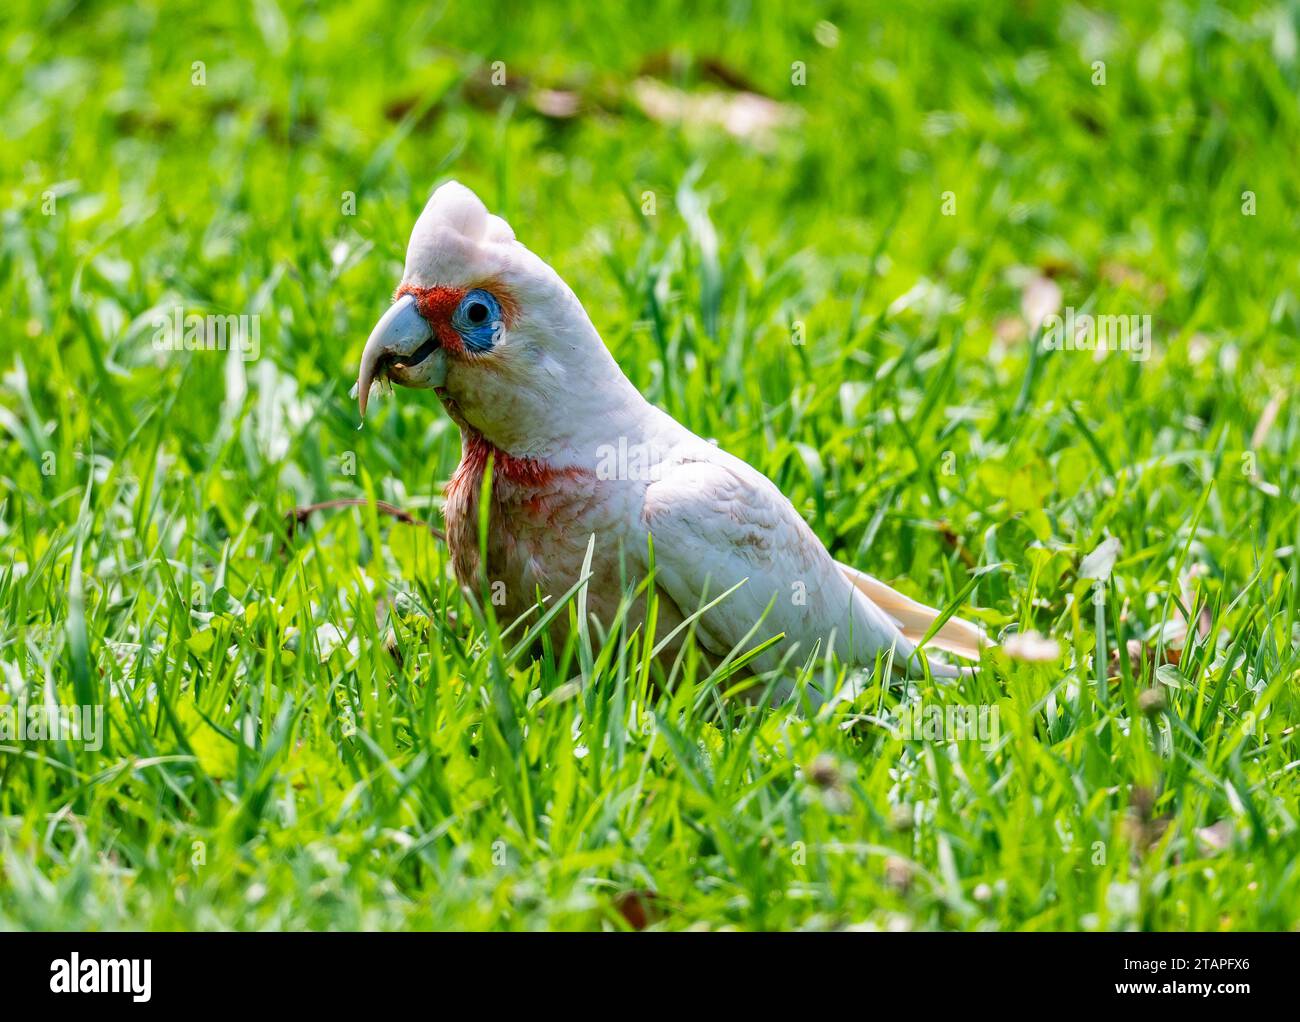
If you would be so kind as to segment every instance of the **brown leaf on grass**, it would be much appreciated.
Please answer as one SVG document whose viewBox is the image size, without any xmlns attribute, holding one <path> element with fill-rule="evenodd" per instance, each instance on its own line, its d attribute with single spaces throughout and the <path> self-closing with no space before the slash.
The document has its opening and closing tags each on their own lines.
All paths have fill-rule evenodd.
<svg viewBox="0 0 1300 1022">
<path fill-rule="evenodd" d="M 679 80 L 693 72 L 700 79 L 730 90 L 763 95 L 763 91 L 752 79 L 717 56 L 705 55 L 692 59 L 689 55 L 665 51 L 661 51 L 647 57 L 640 66 L 636 76 Z"/>
<path fill-rule="evenodd" d="M 715 56 L 706 56 L 701 59 L 699 64 L 702 77 L 719 85 L 738 91 L 762 95 L 763 91 L 753 80 L 740 71 L 732 67 L 720 58 Z"/>
<path fill-rule="evenodd" d="M 965 566 L 973 569 L 976 565 L 975 557 L 946 520 L 940 520 L 936 525 L 937 532 L 944 543 L 951 549 L 956 551 Z"/>
<path fill-rule="evenodd" d="M 614 907 L 631 928 L 638 931 L 644 930 L 648 926 L 665 918 L 667 913 L 657 892 L 643 889 L 634 889 L 618 893 L 614 898 Z"/>
</svg>

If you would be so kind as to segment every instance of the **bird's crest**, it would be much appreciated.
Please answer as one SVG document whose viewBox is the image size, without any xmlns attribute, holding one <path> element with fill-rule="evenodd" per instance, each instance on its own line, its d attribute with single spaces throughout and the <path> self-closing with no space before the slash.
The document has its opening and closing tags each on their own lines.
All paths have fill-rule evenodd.
<svg viewBox="0 0 1300 1022">
<path fill-rule="evenodd" d="M 412 231 L 407 251 L 404 283 L 419 286 L 430 286 L 449 283 L 462 287 L 498 275 L 520 250 L 510 226 L 500 217 L 489 213 L 481 200 L 468 188 L 455 181 L 449 181 L 433 192 Z"/>
<path fill-rule="evenodd" d="M 467 241 L 478 243 L 505 243 L 515 240 L 513 230 L 503 219 L 490 213 L 475 193 L 454 179 L 437 188 L 429 199 L 412 232 L 412 241 L 432 235 L 439 227 L 450 229 Z"/>
</svg>

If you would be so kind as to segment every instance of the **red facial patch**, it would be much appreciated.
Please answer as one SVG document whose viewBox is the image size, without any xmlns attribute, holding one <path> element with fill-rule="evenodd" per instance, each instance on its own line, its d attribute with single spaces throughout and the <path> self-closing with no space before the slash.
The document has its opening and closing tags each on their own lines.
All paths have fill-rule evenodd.
<svg viewBox="0 0 1300 1022">
<path fill-rule="evenodd" d="M 460 337 L 450 323 L 450 318 L 466 294 L 466 290 L 447 287 L 422 288 L 404 284 L 395 294 L 395 300 L 407 294 L 412 295 L 415 299 L 418 312 L 429 324 L 444 349 L 455 355 L 463 354 L 464 347 Z"/>
<path fill-rule="evenodd" d="M 450 323 L 451 317 L 470 289 L 479 288 L 489 291 L 497 298 L 506 326 L 511 325 L 516 312 L 516 304 L 512 295 L 501 285 L 494 281 L 487 281 L 465 289 L 439 286 L 424 288 L 408 285 L 399 286 L 394 296 L 394 300 L 410 293 L 415 299 L 418 312 L 430 325 L 444 349 L 454 355 L 465 355 L 465 347 L 459 335 Z"/>
</svg>

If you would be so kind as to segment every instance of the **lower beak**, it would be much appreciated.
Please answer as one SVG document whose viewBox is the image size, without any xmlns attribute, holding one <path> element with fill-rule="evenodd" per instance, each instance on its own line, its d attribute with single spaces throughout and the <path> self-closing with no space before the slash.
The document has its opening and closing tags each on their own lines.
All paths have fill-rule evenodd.
<svg viewBox="0 0 1300 1022">
<path fill-rule="evenodd" d="M 408 294 L 399 298 L 377 323 L 369 337 L 362 354 L 357 384 L 357 395 L 361 416 L 365 415 L 371 386 L 375 381 L 386 378 L 401 385 L 417 388 L 439 387 L 444 383 L 446 374 L 445 354 L 429 324 L 420 314 L 413 296 Z"/>
</svg>

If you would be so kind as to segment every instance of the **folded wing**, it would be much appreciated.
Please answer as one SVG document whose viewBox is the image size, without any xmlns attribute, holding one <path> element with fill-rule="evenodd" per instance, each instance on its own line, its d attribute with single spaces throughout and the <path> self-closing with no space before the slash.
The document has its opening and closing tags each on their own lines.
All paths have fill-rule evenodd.
<svg viewBox="0 0 1300 1022">
<path fill-rule="evenodd" d="M 705 458 L 674 463 L 646 492 L 642 519 L 654 538 L 658 583 L 687 616 L 738 583 L 741 587 L 700 618 L 697 635 L 708 652 L 723 656 L 745 640 L 760 618 L 763 625 L 752 635 L 749 646 L 780 632 L 786 642 L 762 655 L 755 666 L 771 670 L 795 643 L 802 658 L 831 644 L 842 661 L 859 666 L 871 666 L 878 654 L 893 649 L 895 661 L 902 666 L 914 656 L 916 644 L 837 564 L 784 495 L 767 479 L 745 463 L 712 448 Z M 947 677 L 957 676 L 957 668 L 931 661 L 932 674 Z"/>
</svg>

